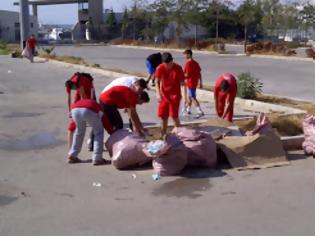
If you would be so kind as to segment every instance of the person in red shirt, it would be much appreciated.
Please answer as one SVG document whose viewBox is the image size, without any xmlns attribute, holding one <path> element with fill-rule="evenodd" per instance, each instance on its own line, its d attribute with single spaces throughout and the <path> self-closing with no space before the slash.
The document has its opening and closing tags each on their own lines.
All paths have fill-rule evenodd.
<svg viewBox="0 0 315 236">
<path fill-rule="evenodd" d="M 103 147 L 104 131 L 104 127 L 110 135 L 113 131 L 112 126 L 111 126 L 107 117 L 103 112 L 101 107 L 95 100 L 89 99 L 85 99 L 75 102 L 71 107 L 71 112 L 72 116 L 77 128 L 75 129 L 74 139 L 69 152 L 68 161 L 70 164 L 75 163 L 82 162 L 78 157 L 78 155 L 81 151 L 86 129 L 87 124 L 91 125 L 94 136 L 94 149 L 92 157 L 93 165 L 97 165 L 106 164 L 106 160 L 102 158 L 103 152 Z"/>
<path fill-rule="evenodd" d="M 35 54 L 35 49 L 37 45 L 37 41 L 34 35 L 32 34 L 27 40 L 27 46 L 30 50 L 31 56 L 32 59 Z M 33 62 L 33 60 L 30 61 Z"/>
<path fill-rule="evenodd" d="M 141 135 L 144 135 L 145 130 L 141 122 L 136 109 L 137 104 L 149 103 L 150 99 L 147 92 L 141 91 L 137 92 L 130 88 L 126 86 L 115 86 L 101 93 L 99 98 L 101 106 L 108 118 L 115 131 L 123 128 L 123 121 L 118 109 L 127 109 L 128 114 L 131 121 L 136 132 L 137 132 Z"/>
<path fill-rule="evenodd" d="M 188 49 L 184 51 L 184 55 L 186 56 L 186 62 L 184 72 L 185 72 L 186 84 L 188 92 L 188 97 L 186 102 L 186 106 L 185 111 L 186 109 L 187 114 L 191 114 L 191 107 L 192 103 L 194 104 L 197 110 L 197 112 L 199 116 L 203 116 L 204 114 L 200 106 L 200 104 L 196 96 L 196 92 L 198 84 L 200 88 L 202 88 L 202 84 L 201 69 L 199 63 L 192 58 L 193 53 L 191 49 Z"/>
<path fill-rule="evenodd" d="M 65 85 L 66 87 L 67 97 L 67 101 L 69 113 L 70 114 L 72 102 L 71 95 L 71 91 L 75 89 L 74 102 L 75 103 L 82 99 L 96 99 L 93 81 L 92 77 L 88 74 L 80 73 L 78 72 L 73 75 L 71 79 L 66 81 Z M 72 144 L 73 134 L 76 128 L 75 123 L 71 118 L 71 120 L 68 129 L 68 143 L 70 148 Z"/>
<path fill-rule="evenodd" d="M 173 120 L 176 127 L 180 127 L 180 122 L 178 116 L 181 98 L 181 85 L 184 85 L 183 90 L 184 95 L 186 94 L 185 79 L 183 70 L 181 66 L 173 62 L 173 57 L 169 52 L 165 52 L 162 56 L 163 64 L 159 65 L 155 73 L 156 83 L 156 93 L 158 101 L 159 102 L 157 115 L 161 120 L 161 135 L 164 136 L 167 130 L 169 116 L 171 116 Z"/>
<path fill-rule="evenodd" d="M 228 73 L 225 73 L 220 76 L 216 82 L 214 90 L 214 95 L 216 110 L 218 117 L 225 119 L 231 122 L 232 122 L 233 117 L 234 105 L 234 101 L 237 94 L 237 84 L 236 79 L 232 74 Z"/>
</svg>

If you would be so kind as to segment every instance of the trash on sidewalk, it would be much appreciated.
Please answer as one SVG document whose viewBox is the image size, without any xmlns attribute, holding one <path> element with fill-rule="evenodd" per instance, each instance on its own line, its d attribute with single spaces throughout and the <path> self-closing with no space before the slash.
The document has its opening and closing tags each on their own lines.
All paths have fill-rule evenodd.
<svg viewBox="0 0 315 236">
<path fill-rule="evenodd" d="M 136 174 L 132 174 L 132 178 L 135 179 L 137 178 L 137 175 Z"/>
<path fill-rule="evenodd" d="M 102 184 L 98 182 L 93 182 L 92 186 L 95 187 L 102 187 Z"/>
<path fill-rule="evenodd" d="M 310 115 L 306 115 L 303 122 L 303 128 L 305 142 L 304 140 L 303 144 L 303 148 L 306 155 L 313 155 L 315 158 L 315 115 L 308 114 Z"/>
<path fill-rule="evenodd" d="M 158 174 L 153 174 L 152 177 L 152 179 L 156 181 L 160 180 L 161 176 Z"/>
</svg>

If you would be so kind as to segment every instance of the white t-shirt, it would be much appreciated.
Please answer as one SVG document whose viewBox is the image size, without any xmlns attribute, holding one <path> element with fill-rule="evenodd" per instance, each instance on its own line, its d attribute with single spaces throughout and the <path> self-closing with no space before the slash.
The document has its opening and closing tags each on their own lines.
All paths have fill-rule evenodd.
<svg viewBox="0 0 315 236">
<path fill-rule="evenodd" d="M 139 78 L 132 76 L 128 77 L 121 77 L 114 80 L 109 84 L 106 86 L 102 92 L 102 93 L 106 91 L 115 86 L 125 86 L 131 88 L 134 83 L 139 80 Z"/>
</svg>

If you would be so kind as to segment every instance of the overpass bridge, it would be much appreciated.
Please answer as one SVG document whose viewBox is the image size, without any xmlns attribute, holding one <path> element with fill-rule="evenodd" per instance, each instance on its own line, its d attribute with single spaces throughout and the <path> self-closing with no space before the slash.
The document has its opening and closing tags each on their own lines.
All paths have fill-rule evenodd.
<svg viewBox="0 0 315 236">
<path fill-rule="evenodd" d="M 38 17 L 38 6 L 50 5 L 71 4 L 78 4 L 78 22 L 74 28 L 75 38 L 81 39 L 85 38 L 83 31 L 85 31 L 87 23 L 93 23 L 93 26 L 97 27 L 103 23 L 103 0 L 20 0 L 13 5 L 20 5 L 20 16 L 21 38 L 21 47 L 25 46 L 25 41 L 28 36 L 29 30 L 29 5 L 33 6 L 32 7 L 32 11 L 34 16 Z M 56 16 L 58 16 L 58 12 L 56 12 Z"/>
</svg>

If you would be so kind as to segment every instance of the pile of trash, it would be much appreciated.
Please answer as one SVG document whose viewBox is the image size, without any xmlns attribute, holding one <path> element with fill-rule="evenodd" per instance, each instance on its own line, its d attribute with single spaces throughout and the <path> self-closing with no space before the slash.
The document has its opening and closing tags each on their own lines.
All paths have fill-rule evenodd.
<svg viewBox="0 0 315 236">
<path fill-rule="evenodd" d="M 303 148 L 306 155 L 311 155 L 315 157 L 315 115 L 312 115 L 310 114 L 306 116 L 303 122 L 303 128 L 305 141 L 303 143 Z"/>
<path fill-rule="evenodd" d="M 131 133 L 127 130 L 119 130 L 109 137 L 105 145 L 112 159 L 113 164 L 118 170 L 128 169 L 145 165 L 152 163 L 153 168 L 155 173 L 160 176 L 179 175 L 186 167 L 195 168 L 215 168 L 219 159 L 224 157 L 233 168 L 241 169 L 256 168 L 264 168 L 289 164 L 279 136 L 274 132 L 268 119 L 263 115 L 257 119 L 256 127 L 252 131 L 246 135 L 243 131 L 231 123 L 218 119 L 212 119 L 208 121 L 202 126 L 185 128 L 187 127 L 174 128 L 171 133 L 166 135 L 163 140 L 148 140 Z"/>
</svg>

